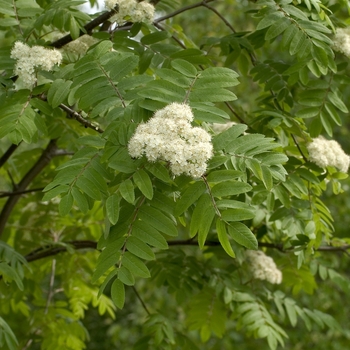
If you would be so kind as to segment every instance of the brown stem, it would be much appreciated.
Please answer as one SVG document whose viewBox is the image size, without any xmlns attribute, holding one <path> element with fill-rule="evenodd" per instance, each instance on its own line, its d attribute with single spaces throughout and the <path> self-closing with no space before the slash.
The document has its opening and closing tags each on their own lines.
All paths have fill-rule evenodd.
<svg viewBox="0 0 350 350">
<path fill-rule="evenodd" d="M 45 188 L 35 188 L 33 189 L 26 190 L 22 191 L 6 192 L 0 192 L 0 198 L 10 197 L 12 196 L 21 195 L 34 192 L 39 192 L 43 190 Z"/>
<path fill-rule="evenodd" d="M 0 159 L 0 168 L 2 167 L 11 156 L 13 153 L 18 147 L 21 143 L 17 144 L 19 145 L 12 144 L 3 155 Z"/>
<path fill-rule="evenodd" d="M 25 258 L 27 262 L 31 262 L 42 259 L 47 257 L 56 255 L 62 252 L 66 252 L 67 251 L 67 247 L 63 246 L 58 246 L 46 245 L 48 246 L 41 247 L 36 249 L 25 256 Z M 82 240 L 78 241 L 74 241 L 62 242 L 74 247 L 74 249 L 78 250 L 83 249 L 97 249 L 97 242 L 92 241 L 88 240 Z"/>
<path fill-rule="evenodd" d="M 144 309 L 148 315 L 152 315 L 151 314 L 148 309 L 146 305 L 142 299 L 140 295 L 137 291 L 135 287 L 136 286 L 132 286 L 133 291 L 134 291 L 136 296 L 140 302 Z"/>
<path fill-rule="evenodd" d="M 153 22 L 156 23 L 157 23 L 173 17 L 174 17 L 179 14 L 186 11 L 203 6 L 205 6 L 205 4 L 216 0 L 204 0 L 197 3 L 190 5 L 186 6 L 175 11 L 167 15 L 158 18 Z"/>
<path fill-rule="evenodd" d="M 116 13 L 115 9 L 112 10 L 107 12 L 105 12 L 84 26 L 85 32 L 81 31 L 80 30 L 79 37 L 87 33 L 90 34 L 92 30 L 98 26 L 106 21 Z M 51 43 L 50 46 L 57 48 L 60 48 L 72 41 L 73 41 L 73 39 L 70 34 L 67 35 Z"/>
<path fill-rule="evenodd" d="M 59 253 L 67 251 L 67 247 L 63 246 L 51 245 L 46 246 L 37 248 L 25 256 L 26 262 L 31 262 L 59 254 Z M 97 242 L 89 240 L 75 240 L 71 241 L 61 242 L 73 247 L 75 250 L 88 249 L 97 250 Z M 345 252 L 350 249 L 350 245 L 345 245 L 341 246 L 322 246 L 317 249 L 317 251 L 330 252 Z M 198 242 L 192 239 L 185 240 L 180 240 L 168 241 L 168 246 L 198 246 Z M 282 244 L 276 243 L 259 242 L 259 247 L 265 247 L 275 249 L 285 253 L 291 249 L 284 249 Z M 220 242 L 216 241 L 206 241 L 205 246 L 220 246 Z"/>
<path fill-rule="evenodd" d="M 104 131 L 99 127 L 94 125 L 83 117 L 80 114 L 69 107 L 63 104 L 60 104 L 59 106 L 62 110 L 66 112 L 69 117 L 76 120 L 86 128 L 90 128 L 98 132 L 99 133 L 103 133 Z"/>
<path fill-rule="evenodd" d="M 206 2 L 202 5 L 207 8 L 217 15 L 225 24 L 232 32 L 236 33 L 235 29 L 232 26 L 216 9 L 211 6 L 206 3 L 208 2 Z"/>
<path fill-rule="evenodd" d="M 55 152 L 57 149 L 56 140 L 51 140 L 44 151 L 39 159 L 27 173 L 16 187 L 16 190 L 19 192 L 24 191 L 34 179 L 46 166 L 50 161 L 55 154 Z M 2 210 L 0 216 L 0 237 L 4 229 L 8 219 L 14 207 L 20 198 L 20 195 L 16 195 L 9 197 Z"/>
</svg>

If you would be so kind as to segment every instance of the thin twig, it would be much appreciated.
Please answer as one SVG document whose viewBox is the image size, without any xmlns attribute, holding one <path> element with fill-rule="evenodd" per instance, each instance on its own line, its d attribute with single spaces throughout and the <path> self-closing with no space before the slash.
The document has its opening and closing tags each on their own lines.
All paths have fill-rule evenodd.
<svg viewBox="0 0 350 350">
<path fill-rule="evenodd" d="M 241 123 L 246 124 L 246 123 L 236 112 L 231 105 L 227 102 L 225 102 L 225 104 L 235 116 Z"/>
<path fill-rule="evenodd" d="M 217 206 L 217 205 L 211 191 L 210 187 L 206 178 L 203 174 L 202 177 L 202 178 L 205 184 L 210 197 L 214 208 L 217 215 L 221 218 L 221 213 Z"/>
<path fill-rule="evenodd" d="M 235 29 L 232 26 L 216 9 L 211 6 L 206 3 L 208 2 L 204 2 L 203 6 L 207 8 L 216 14 L 225 24 L 232 32 L 236 33 Z"/>
<path fill-rule="evenodd" d="M 14 11 L 16 19 L 18 23 L 19 30 L 23 38 L 23 31 L 20 25 L 20 21 L 18 17 L 17 9 L 16 5 L 15 0 L 12 0 L 12 4 Z"/>
<path fill-rule="evenodd" d="M 300 153 L 305 162 L 308 162 L 308 160 L 302 151 L 294 135 L 294 134 L 291 133 L 291 137 L 292 137 L 294 142 Z"/>
<path fill-rule="evenodd" d="M 144 309 L 148 315 L 152 315 L 151 314 L 148 309 L 146 305 L 137 291 L 135 287 L 136 286 L 132 286 L 133 291 L 134 291 L 136 296 L 142 305 Z"/>
<path fill-rule="evenodd" d="M 182 40 L 180 40 L 173 35 L 170 37 L 184 49 L 186 49 L 186 46 L 180 41 Z M 163 31 L 165 31 L 165 28 L 158 23 L 154 23 L 154 26 Z"/>
<path fill-rule="evenodd" d="M 48 312 L 51 301 L 54 294 L 54 290 L 53 290 L 55 278 L 56 266 L 56 259 L 53 259 L 52 262 L 50 280 L 49 284 L 48 297 L 47 295 L 46 305 L 45 309 L 44 314 L 47 314 Z"/>
<path fill-rule="evenodd" d="M 205 4 L 216 0 L 205 0 L 194 4 L 186 6 L 175 11 L 167 15 L 165 15 L 156 19 L 153 23 L 158 23 L 167 19 L 174 17 L 179 14 L 186 11 L 203 6 L 205 6 Z"/>
</svg>

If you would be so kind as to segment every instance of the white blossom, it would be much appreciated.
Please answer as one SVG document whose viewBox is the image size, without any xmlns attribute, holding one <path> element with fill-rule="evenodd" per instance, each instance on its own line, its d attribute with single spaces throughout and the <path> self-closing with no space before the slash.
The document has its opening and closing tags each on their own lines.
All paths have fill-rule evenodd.
<svg viewBox="0 0 350 350">
<path fill-rule="evenodd" d="M 41 46 L 35 46 L 31 47 L 18 41 L 15 44 L 11 51 L 11 57 L 17 60 L 14 71 L 15 74 L 18 75 L 24 87 L 30 89 L 37 81 L 35 68 L 39 68 L 46 71 L 50 71 L 55 64 L 61 64 L 62 56 L 60 52 L 54 49 L 47 49 Z"/>
<path fill-rule="evenodd" d="M 349 167 L 350 158 L 342 149 L 338 142 L 331 140 L 327 140 L 321 137 L 318 137 L 311 142 L 307 147 L 309 154 L 309 159 L 317 165 L 322 168 L 329 166 L 335 167 L 342 172 L 347 172 Z"/>
<path fill-rule="evenodd" d="M 89 48 L 91 46 L 97 42 L 97 40 L 91 36 L 86 34 L 71 42 L 64 46 L 64 51 L 74 53 L 78 55 L 84 55 Z"/>
<path fill-rule="evenodd" d="M 342 53 L 349 58 L 350 58 L 350 27 L 346 27 L 348 28 L 337 28 L 333 41 L 333 48 L 334 50 Z"/>
<path fill-rule="evenodd" d="M 273 259 L 265 254 L 263 251 L 257 250 L 258 251 L 252 250 L 247 250 L 245 253 L 247 259 L 252 273 L 255 279 L 265 280 L 273 284 L 280 284 L 282 281 L 282 273 L 277 267 Z"/>
<path fill-rule="evenodd" d="M 116 22 L 119 26 L 127 21 L 125 20 L 129 20 L 132 22 L 152 22 L 154 17 L 155 10 L 153 5 L 145 1 L 139 2 L 135 0 L 105 0 L 105 6 L 110 10 L 114 9 L 117 4 L 118 6 L 118 12 L 110 18 L 111 22 Z"/>
<path fill-rule="evenodd" d="M 147 123 L 143 123 L 138 126 L 128 145 L 128 150 L 130 155 L 135 158 L 140 158 L 143 154 L 151 162 L 158 160 L 167 161 L 174 176 L 185 174 L 197 179 L 205 173 L 207 166 L 207 161 L 211 158 L 213 149 L 210 135 L 203 129 L 199 127 L 192 127 L 191 122 L 194 118 L 190 107 L 185 104 L 173 103 L 158 111 Z"/>
</svg>

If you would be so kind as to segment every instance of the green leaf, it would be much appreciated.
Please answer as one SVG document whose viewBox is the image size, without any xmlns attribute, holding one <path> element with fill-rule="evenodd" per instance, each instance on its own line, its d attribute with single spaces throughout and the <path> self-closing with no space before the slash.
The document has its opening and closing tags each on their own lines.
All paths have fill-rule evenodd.
<svg viewBox="0 0 350 350">
<path fill-rule="evenodd" d="M 69 192 L 61 198 L 59 205 L 59 212 L 61 216 L 64 216 L 68 214 L 72 207 L 73 203 L 73 197 L 71 193 Z"/>
<path fill-rule="evenodd" d="M 108 218 L 110 221 L 112 225 L 114 225 L 118 222 L 119 214 L 120 206 L 119 208 L 120 200 L 120 196 L 117 195 L 117 194 L 113 194 L 107 198 L 106 203 L 106 209 Z"/>
<path fill-rule="evenodd" d="M 10 280 L 14 280 L 17 285 L 17 286 L 22 292 L 24 289 L 22 279 L 14 268 L 7 263 L 3 262 L 0 262 L 0 275 L 8 277 Z"/>
<path fill-rule="evenodd" d="M 218 171 L 213 171 L 209 173 L 207 177 L 207 181 L 211 183 L 213 182 L 216 183 L 234 179 L 240 177 L 244 175 L 244 173 L 240 171 L 236 170 L 216 170 Z"/>
<path fill-rule="evenodd" d="M 227 181 L 216 184 L 212 189 L 212 195 L 215 197 L 219 197 L 235 195 L 247 192 L 251 190 L 252 188 L 250 185 L 244 182 L 237 181 L 233 180 L 229 181 Z"/>
<path fill-rule="evenodd" d="M 234 125 L 230 128 L 219 134 L 214 137 L 212 141 L 215 150 L 221 150 L 226 149 L 227 146 L 247 129 L 247 125 L 243 124 L 237 124 L 239 125 Z"/>
<path fill-rule="evenodd" d="M 84 176 L 80 176 L 76 182 L 76 185 L 85 193 L 90 197 L 93 199 L 97 200 L 101 200 L 101 196 L 100 192 L 96 187 L 94 183 L 85 177 Z"/>
<path fill-rule="evenodd" d="M 219 241 L 221 245 L 228 255 L 232 257 L 233 258 L 235 258 L 235 254 L 230 243 L 227 235 L 226 226 L 225 222 L 224 222 L 221 220 L 217 220 L 216 223 L 216 228 L 218 236 Z"/>
<path fill-rule="evenodd" d="M 290 55 L 293 55 L 297 53 L 302 47 L 306 39 L 305 35 L 302 30 L 298 30 L 295 34 L 295 35 L 291 41 L 290 48 L 289 46 L 289 51 Z"/>
<path fill-rule="evenodd" d="M 265 35 L 265 40 L 270 40 L 276 37 L 284 32 L 289 26 L 293 25 L 290 20 L 289 20 L 284 17 L 283 17 L 273 24 L 268 30 Z"/>
<path fill-rule="evenodd" d="M 304 119 L 314 117 L 318 115 L 320 111 L 320 108 L 318 107 L 307 107 L 309 108 L 304 108 L 300 110 L 296 113 L 296 117 L 302 118 Z"/>
<path fill-rule="evenodd" d="M 56 187 L 55 187 L 47 192 L 44 196 L 43 195 L 42 201 L 48 201 L 60 194 L 68 191 L 70 187 L 67 185 L 61 185 Z M 45 189 L 44 190 L 45 192 Z"/>
<path fill-rule="evenodd" d="M 335 92 L 330 92 L 327 96 L 329 100 L 334 106 L 340 110 L 345 113 L 348 113 L 348 109 L 344 103 L 338 95 L 339 94 L 333 93 Z"/>
<path fill-rule="evenodd" d="M 237 222 L 232 222 L 227 226 L 229 235 L 238 243 L 246 248 L 255 250 L 258 249 L 258 244 L 257 240 L 255 236 L 250 230 L 248 227 L 241 223 Z"/>
<path fill-rule="evenodd" d="M 167 235 L 176 237 L 178 234 L 177 228 L 175 226 L 174 222 L 161 212 L 158 210 L 148 206 L 143 205 L 140 209 L 139 213 L 139 217 L 142 221 L 143 220 L 161 232 L 165 233 Z"/>
<path fill-rule="evenodd" d="M 265 186 L 267 190 L 271 190 L 273 187 L 273 179 L 270 170 L 266 165 L 262 165 L 262 178 L 264 185 Z"/>
<path fill-rule="evenodd" d="M 172 67 L 179 72 L 184 75 L 192 78 L 196 76 L 197 74 L 197 69 L 190 63 L 182 59 L 176 59 L 171 62 Z"/>
<path fill-rule="evenodd" d="M 167 241 L 165 239 L 155 228 L 145 222 L 141 221 L 137 221 L 133 226 L 133 228 L 132 235 L 137 238 L 146 243 L 160 249 L 167 249 L 168 247 Z"/>
<path fill-rule="evenodd" d="M 134 173 L 133 178 L 134 181 L 137 186 L 144 195 L 146 198 L 151 199 L 153 198 L 153 186 L 151 180 L 149 176 L 144 170 L 140 169 L 138 171 Z"/>
<path fill-rule="evenodd" d="M 190 236 L 191 238 L 195 236 L 198 232 L 201 224 L 202 218 L 204 217 L 203 215 L 212 204 L 211 199 L 208 193 L 204 193 L 199 199 L 196 204 L 196 206 L 193 212 L 190 223 Z"/>
<path fill-rule="evenodd" d="M 48 89 L 47 100 L 53 109 L 54 108 L 55 108 L 65 101 L 66 97 L 67 98 L 70 91 L 70 86 L 72 85 L 72 81 L 66 81 L 62 79 L 56 79 L 52 84 L 49 90 Z"/>
<path fill-rule="evenodd" d="M 112 300 L 116 306 L 120 309 L 121 309 L 124 307 L 125 299 L 125 290 L 124 285 L 120 280 L 116 279 L 113 283 L 111 287 L 111 296 Z"/>
<path fill-rule="evenodd" d="M 5 335 L 5 339 L 6 343 L 9 348 L 9 350 L 14 350 L 18 349 L 18 343 L 17 339 L 15 335 L 9 326 L 1 316 L 0 317 L 0 325 L 1 337 L 0 339 L 2 343 L 2 338 L 3 334 Z"/>
<path fill-rule="evenodd" d="M 166 167 L 159 163 L 147 163 L 145 166 L 146 169 L 153 175 L 162 181 L 166 183 L 170 183 L 172 181 L 170 177 L 168 169 Z"/>
<path fill-rule="evenodd" d="M 152 250 L 148 245 L 138 238 L 132 236 L 128 238 L 126 246 L 128 251 L 129 251 L 138 257 L 147 260 L 154 260 L 155 256 Z"/>
<path fill-rule="evenodd" d="M 199 224 L 198 229 L 198 243 L 200 248 L 203 249 L 204 247 L 207 236 L 211 227 L 211 225 L 216 213 L 215 212 L 213 205 L 211 203 L 210 207 L 209 205 L 203 213 L 202 211 L 202 219 Z"/>
<path fill-rule="evenodd" d="M 135 199 L 134 186 L 131 180 L 129 178 L 121 183 L 119 187 L 119 191 L 123 198 L 128 202 L 132 204 L 134 203 Z"/>
<path fill-rule="evenodd" d="M 145 45 L 148 45 L 156 43 L 164 40 L 170 37 L 170 33 L 166 31 L 158 31 L 144 36 L 144 37 L 141 38 L 141 43 Z"/>
<path fill-rule="evenodd" d="M 135 284 L 135 279 L 131 272 L 125 267 L 123 266 L 119 269 L 118 274 L 118 279 L 124 284 L 131 286 Z"/>
<path fill-rule="evenodd" d="M 203 194 L 206 189 L 206 187 L 203 181 L 197 181 L 192 184 L 190 184 L 181 196 L 181 198 L 177 201 L 175 209 L 175 216 L 179 216 L 187 210 L 193 203 L 197 201 L 199 197 Z"/>
<path fill-rule="evenodd" d="M 134 276 L 139 276 L 144 278 L 148 278 L 151 276 L 149 271 L 145 264 L 138 258 L 134 255 L 129 252 L 126 252 L 123 257 L 122 262 L 123 266 L 127 268 Z"/>
<path fill-rule="evenodd" d="M 277 12 L 277 11 L 270 14 L 264 16 L 260 22 L 258 24 L 256 28 L 256 30 L 260 30 L 271 26 L 276 23 L 276 21 L 280 20 L 283 15 L 283 13 L 281 12 Z"/>
<path fill-rule="evenodd" d="M 186 93 L 185 89 L 182 88 L 168 81 L 162 80 L 153 80 L 147 84 L 145 88 L 139 91 L 138 90 L 138 95 L 147 98 L 157 101 L 168 103 L 177 102 L 183 102 L 185 98 Z"/>
<path fill-rule="evenodd" d="M 289 319 L 292 326 L 295 327 L 297 323 L 297 316 L 295 308 L 295 302 L 289 298 L 286 298 L 285 303 L 284 303 L 287 313 Z"/>
<path fill-rule="evenodd" d="M 256 213 L 252 210 L 239 208 L 240 209 L 228 209 L 222 212 L 222 220 L 231 222 L 232 221 L 239 221 L 248 220 L 254 218 L 255 214 Z"/>
<path fill-rule="evenodd" d="M 74 199 L 77 204 L 78 207 L 84 214 L 88 212 L 89 209 L 88 202 L 84 194 L 79 191 L 76 187 L 73 187 L 71 191 L 72 194 Z"/>
<path fill-rule="evenodd" d="M 237 96 L 232 92 L 228 90 L 222 88 L 218 88 L 213 90 L 212 88 L 204 88 L 206 89 L 201 89 L 193 90 L 191 94 L 190 95 L 190 102 L 220 102 L 233 101 L 237 99 Z"/>
<path fill-rule="evenodd" d="M 114 265 L 118 264 L 121 255 L 119 251 L 124 244 L 125 238 L 122 237 L 115 240 L 111 243 L 103 250 L 98 258 L 97 262 L 96 269 L 93 274 L 91 279 L 93 284 L 106 272 Z"/>
</svg>

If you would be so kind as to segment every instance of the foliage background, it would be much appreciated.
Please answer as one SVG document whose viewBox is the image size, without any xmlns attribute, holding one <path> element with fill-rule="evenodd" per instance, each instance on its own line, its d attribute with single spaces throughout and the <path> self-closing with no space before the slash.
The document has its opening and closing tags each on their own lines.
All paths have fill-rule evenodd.
<svg viewBox="0 0 350 350">
<path fill-rule="evenodd" d="M 66 53 L 63 64 L 53 72 L 42 72 L 38 85 L 33 91 L 23 90 L 15 91 L 12 77 L 15 62 L 9 57 L 14 41 L 20 40 L 32 45 L 50 45 L 69 32 L 75 39 L 84 25 L 105 12 L 102 8 L 90 17 L 74 7 L 86 1 L 2 0 L 0 4 L 1 136 L 0 202 L 2 207 L 0 258 L 2 278 L 0 282 L 0 345 L 12 349 L 94 349 L 101 348 L 145 349 L 149 348 L 184 349 L 276 348 L 280 339 L 284 339 L 286 349 L 345 349 L 349 341 L 350 331 L 347 324 L 349 288 L 348 178 L 331 167 L 326 172 L 307 161 L 306 143 L 319 134 L 338 140 L 346 152 L 350 153 L 348 120 L 349 82 L 348 58 L 330 49 L 335 28 L 348 24 L 349 5 L 347 1 L 201 1 L 158 1 L 157 16 L 170 16 L 154 25 L 128 23 L 111 37 L 111 27 L 104 25 L 88 29 L 100 43 L 83 56 Z M 145 160 L 130 160 L 123 152 L 111 160 L 114 147 L 124 149 L 137 123 L 148 119 L 156 109 L 184 98 L 181 94 L 194 68 L 197 74 L 211 67 L 226 67 L 239 73 L 239 85 L 231 73 L 218 79 L 219 71 L 214 71 L 211 91 L 189 101 L 198 108 L 195 123 L 211 130 L 211 122 L 225 122 L 225 118 L 247 125 L 249 134 L 238 138 L 249 140 L 246 152 L 265 143 L 256 134 L 274 138 L 280 145 L 272 151 L 289 156 L 280 158 L 289 176 L 274 174 L 272 186 L 255 161 L 230 163 L 230 157 L 213 165 L 209 173 L 218 170 L 243 172 L 238 181 L 253 185 L 251 192 L 221 196 L 238 201 L 245 216 L 241 220 L 259 241 L 259 247 L 272 257 L 283 273 L 283 283 L 278 286 L 252 279 L 244 257 L 244 247 L 255 248 L 244 240 L 235 240 L 225 232 L 236 258 L 229 257 L 217 239 L 217 214 L 209 230 L 198 228 L 202 233 L 202 250 L 189 234 L 190 222 L 203 222 L 204 215 L 194 219 L 200 193 L 190 192 L 193 202 L 181 199 L 188 188 L 206 189 L 202 182 L 181 177 L 172 181 L 166 167 L 151 171 Z M 168 241 L 169 249 L 161 250 L 162 242 L 151 248 L 140 245 L 141 252 L 133 251 L 147 269 L 136 280 L 125 287 L 125 306 L 117 309 L 123 303 L 120 283 L 114 297 L 111 281 L 98 299 L 99 289 L 118 257 L 106 269 L 97 248 L 112 247 L 115 241 L 105 241 L 106 236 L 119 238 L 118 231 L 123 232 L 123 221 L 143 200 L 160 215 L 176 219 L 177 238 L 162 234 Z M 99 175 L 93 172 L 94 186 L 81 183 L 73 205 L 68 195 L 64 201 L 54 195 L 43 197 L 42 189 L 54 181 L 58 169 L 64 178 L 70 171 L 92 159 Z M 100 100 L 94 100 L 100 78 L 102 90 L 106 85 L 103 74 L 95 72 L 86 80 L 84 65 L 92 62 L 105 68 L 118 85 L 128 106 L 125 110 L 112 90 L 105 89 Z M 133 177 L 132 190 L 113 198 L 121 185 L 142 167 L 153 185 L 138 185 Z M 294 34 L 301 36 L 309 30 L 303 45 L 285 41 L 284 34 L 292 22 L 299 26 Z M 216 144 L 233 142 L 233 153 L 238 147 L 233 139 L 244 132 L 235 126 Z M 328 99 L 335 106 L 326 108 L 324 96 L 332 88 L 338 98 Z M 10 198 L 18 198 L 8 218 L 4 212 Z M 119 203 L 120 211 L 107 209 L 107 198 Z M 38 159 L 42 159 L 39 169 L 30 179 L 25 175 L 36 166 Z M 308 206 L 315 206 L 318 197 L 326 206 L 308 212 Z M 210 100 L 217 108 L 204 115 Z M 217 180 L 213 174 L 208 188 L 214 188 Z M 131 65 L 122 75 L 118 67 L 124 66 Z M 24 107 L 28 120 L 20 122 Z M 20 199 L 14 193 L 28 190 Z M 267 321 L 254 327 L 255 319 Z M 104 277 L 96 278 L 96 266 Z M 277 23 L 275 14 L 285 16 Z M 152 202 L 150 191 L 159 199 Z M 232 184 L 229 179 L 224 190 L 228 190 Z M 238 98 L 230 102 L 232 91 Z M 222 89 L 218 97 L 212 92 Z M 317 223 L 310 231 L 310 222 Z"/>
</svg>

